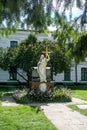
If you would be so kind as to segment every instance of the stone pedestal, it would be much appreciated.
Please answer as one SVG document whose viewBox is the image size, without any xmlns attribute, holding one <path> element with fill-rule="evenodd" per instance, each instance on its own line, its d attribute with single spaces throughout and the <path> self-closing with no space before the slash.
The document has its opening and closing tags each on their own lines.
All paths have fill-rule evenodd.
<svg viewBox="0 0 87 130">
<path fill-rule="evenodd" d="M 46 67 L 46 78 L 47 82 L 40 82 L 40 80 L 39 76 L 37 72 L 37 67 L 33 67 L 32 76 L 32 80 L 31 85 L 32 89 L 36 90 L 34 91 L 39 91 L 44 92 L 48 91 L 52 89 L 54 85 L 54 82 L 51 81 L 51 72 L 50 67 Z"/>
<path fill-rule="evenodd" d="M 51 90 L 53 88 L 54 84 L 53 82 L 33 82 L 32 80 L 32 85 L 31 85 L 33 90 L 34 89 L 37 91 L 45 92 Z"/>
</svg>

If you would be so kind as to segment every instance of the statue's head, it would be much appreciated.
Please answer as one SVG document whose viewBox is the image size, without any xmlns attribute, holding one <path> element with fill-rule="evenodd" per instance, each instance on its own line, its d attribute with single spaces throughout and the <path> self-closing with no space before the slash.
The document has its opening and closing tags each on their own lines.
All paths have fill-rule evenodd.
<svg viewBox="0 0 87 130">
<path fill-rule="evenodd" d="M 44 55 L 42 54 L 40 58 L 41 60 L 44 59 Z"/>
</svg>

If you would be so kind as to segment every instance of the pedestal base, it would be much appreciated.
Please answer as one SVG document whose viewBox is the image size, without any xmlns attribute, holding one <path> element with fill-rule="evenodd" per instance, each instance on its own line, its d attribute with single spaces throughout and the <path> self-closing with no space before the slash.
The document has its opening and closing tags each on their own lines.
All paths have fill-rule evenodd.
<svg viewBox="0 0 87 130">
<path fill-rule="evenodd" d="M 34 90 L 44 92 L 51 90 L 53 88 L 54 84 L 55 83 L 47 82 L 32 82 L 32 89 L 36 89 Z"/>
</svg>

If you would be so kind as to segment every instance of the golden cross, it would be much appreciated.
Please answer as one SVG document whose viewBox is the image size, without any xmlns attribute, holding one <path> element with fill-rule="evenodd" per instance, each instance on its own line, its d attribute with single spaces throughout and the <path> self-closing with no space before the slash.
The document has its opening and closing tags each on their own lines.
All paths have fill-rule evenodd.
<svg viewBox="0 0 87 130">
<path fill-rule="evenodd" d="M 52 52 L 49 52 L 47 47 L 46 46 L 46 51 L 41 52 L 46 54 L 46 58 L 48 54 Z"/>
</svg>

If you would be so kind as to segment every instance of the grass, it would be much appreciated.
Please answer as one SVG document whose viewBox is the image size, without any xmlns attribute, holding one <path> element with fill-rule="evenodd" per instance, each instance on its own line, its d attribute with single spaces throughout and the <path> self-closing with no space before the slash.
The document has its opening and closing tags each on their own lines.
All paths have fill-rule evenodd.
<svg viewBox="0 0 87 130">
<path fill-rule="evenodd" d="M 87 90 L 75 90 L 74 93 L 75 97 L 77 97 L 84 100 L 87 100 Z"/>
<path fill-rule="evenodd" d="M 1 106 L 1 101 L 2 91 L 0 91 L 0 104 Z"/>
<path fill-rule="evenodd" d="M 15 107 L 0 107 L 0 130 L 57 130 L 52 124 L 45 116 L 40 110 L 38 107 L 22 106 L 17 106 Z"/>
<path fill-rule="evenodd" d="M 71 86 L 68 88 L 71 88 L 73 93 L 73 96 L 84 100 L 87 100 L 87 86 Z"/>
<path fill-rule="evenodd" d="M 79 98 L 83 100 L 86 100 L 87 102 L 87 86 L 71 86 L 68 88 L 71 88 L 73 92 L 73 96 Z M 79 112 L 84 115 L 87 116 L 87 109 L 82 109 L 78 108 L 76 104 L 71 104 L 67 106 L 74 110 Z"/>
<path fill-rule="evenodd" d="M 82 109 L 78 108 L 75 104 L 73 105 L 68 105 L 68 107 L 79 112 L 84 115 L 87 116 L 87 109 Z"/>
<path fill-rule="evenodd" d="M 15 107 L 0 107 L 0 130 L 57 130 L 45 116 L 40 110 L 38 107 L 22 106 L 19 106 Z"/>
<path fill-rule="evenodd" d="M 11 107 L 13 106 L 9 106 L 3 107 L 5 106 L 0 106 L 0 130 L 57 130 L 57 128 L 48 120 L 44 114 L 40 109 L 39 107 L 32 107 L 24 105 L 25 106 L 17 106 Z M 1 103 L 1 98 L 3 94 L 7 94 L 12 92 L 12 89 L 6 88 L 0 88 L 0 101 Z"/>
</svg>

